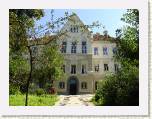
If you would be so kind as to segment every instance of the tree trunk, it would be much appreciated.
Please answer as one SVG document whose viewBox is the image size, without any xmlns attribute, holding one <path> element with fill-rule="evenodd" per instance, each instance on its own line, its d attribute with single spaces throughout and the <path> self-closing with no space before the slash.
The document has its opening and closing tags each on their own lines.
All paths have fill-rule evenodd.
<svg viewBox="0 0 152 119">
<path fill-rule="evenodd" d="M 28 106 L 28 99 L 29 85 L 31 80 L 32 74 L 32 51 L 29 45 L 28 48 L 30 55 L 30 70 L 29 77 L 27 81 L 26 88 L 26 95 L 25 106 Z"/>
</svg>

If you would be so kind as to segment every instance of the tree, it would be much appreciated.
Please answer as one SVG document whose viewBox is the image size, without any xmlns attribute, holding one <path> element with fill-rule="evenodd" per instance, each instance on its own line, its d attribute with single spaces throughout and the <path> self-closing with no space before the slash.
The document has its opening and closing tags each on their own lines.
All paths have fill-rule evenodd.
<svg viewBox="0 0 152 119">
<path fill-rule="evenodd" d="M 63 25 L 67 19 L 71 19 L 70 18 L 67 12 L 66 12 L 64 17 L 59 18 L 55 20 L 54 21 L 54 16 L 53 14 L 54 10 L 51 10 L 51 17 L 50 22 L 48 22 L 42 26 L 42 25 L 35 27 L 34 25 L 35 21 L 43 16 L 43 14 L 42 10 L 10 10 L 9 15 L 10 13 L 10 28 L 9 26 L 10 34 L 10 54 L 17 53 L 18 51 L 20 55 L 23 57 L 25 52 L 28 52 L 29 70 L 29 74 L 27 79 L 26 88 L 26 95 L 25 106 L 29 105 L 28 104 L 28 97 L 30 81 L 32 81 L 32 75 L 34 67 L 33 66 L 35 59 L 47 64 L 48 65 L 42 66 L 40 64 L 41 69 L 38 71 L 43 71 L 42 75 L 43 77 L 45 73 L 45 76 L 50 77 L 50 80 L 55 80 L 55 79 L 60 77 L 61 76 L 60 74 L 62 73 L 60 68 L 61 63 L 61 59 L 62 59 L 56 50 L 57 50 L 57 46 L 54 43 L 59 37 L 66 34 L 67 33 L 61 32 L 59 31 L 59 27 Z M 34 46 L 45 46 L 50 44 L 49 43 L 54 45 L 49 48 L 44 50 L 43 53 L 42 57 L 40 59 L 33 57 L 33 53 L 32 48 Z M 51 40 L 45 40 L 49 37 L 46 36 L 49 34 L 55 34 L 55 38 L 54 36 Z M 93 25 L 89 25 L 92 27 L 95 26 L 99 27 L 98 23 L 94 23 Z M 56 54 L 56 56 L 52 54 L 52 55 L 48 57 L 48 53 L 52 53 Z M 86 26 L 82 26 L 80 27 L 86 28 L 90 27 L 88 25 Z M 32 41 L 37 43 L 32 44 L 28 43 Z M 42 38 L 44 42 L 40 43 L 39 42 Z M 53 61 L 49 61 L 50 57 L 52 60 Z M 27 39 L 33 39 L 28 41 Z M 53 47 L 54 49 L 50 48 Z"/>
<path fill-rule="evenodd" d="M 134 9 L 129 9 L 125 15 L 124 13 L 122 20 L 127 23 L 128 23 L 128 26 L 124 27 L 124 29 L 119 30 L 119 28 L 116 32 L 117 38 L 116 37 L 117 51 L 115 56 L 115 60 L 120 63 L 121 66 L 116 74 L 112 74 L 109 76 L 105 77 L 105 81 L 104 79 L 100 84 L 95 96 L 95 100 L 98 106 L 99 105 L 124 105 L 128 106 L 130 105 L 132 106 L 139 105 L 139 14 L 138 10 Z"/>
<path fill-rule="evenodd" d="M 118 42 L 117 43 L 118 50 L 116 58 L 123 64 L 123 60 L 126 60 L 130 62 L 135 63 L 138 67 L 139 55 L 139 11 L 135 9 L 130 10 L 130 8 L 125 15 L 124 13 L 122 20 L 121 18 L 121 20 L 129 24 L 128 26 L 124 27 L 124 29 L 122 29 L 122 33 L 121 31 L 117 37 Z M 122 37 L 119 37 L 120 36 Z"/>
<path fill-rule="evenodd" d="M 55 80 L 62 79 L 60 78 L 64 75 L 63 72 L 62 68 L 61 68 L 63 64 L 63 56 L 59 51 L 59 46 L 55 40 L 52 41 L 48 44 L 43 47 L 41 52 L 37 57 L 38 60 L 37 61 L 35 64 L 35 66 L 33 70 L 33 74 L 35 72 L 36 76 L 37 75 L 37 79 L 39 79 L 39 84 L 40 88 L 44 88 L 47 83 L 49 82 L 50 85 L 50 89 L 53 85 L 53 81 Z M 36 72 L 40 72 L 40 74 L 36 74 L 38 73 Z"/>
<path fill-rule="evenodd" d="M 44 14 L 42 10 L 32 9 L 10 9 L 9 12 L 9 43 L 10 53 L 13 49 L 13 53 L 14 52 L 18 51 L 22 49 L 26 49 L 28 44 L 27 40 L 28 36 L 28 29 L 29 29 L 34 26 L 34 22 L 42 17 L 43 17 Z"/>
<path fill-rule="evenodd" d="M 17 82 L 21 82 L 24 77 L 24 80 L 27 79 L 27 71 L 30 71 L 29 65 L 27 62 L 25 57 L 21 57 L 24 53 L 28 53 L 29 49 L 27 46 L 28 46 L 28 40 L 27 42 L 28 36 L 28 29 L 34 26 L 34 21 L 39 19 L 43 16 L 43 12 L 42 10 L 26 9 L 10 9 L 9 12 L 9 48 L 10 54 L 9 52 L 10 59 L 9 63 L 10 67 L 10 86 L 14 81 L 13 85 L 16 82 L 17 85 L 21 84 Z M 24 70 L 21 70 L 21 66 L 23 68 Z M 21 75 L 21 74 L 25 74 L 26 75 Z M 26 89 L 28 90 L 27 86 Z M 21 72 L 22 71 L 24 72 Z M 21 78 L 18 78 L 19 77 Z M 11 89 L 11 86 L 10 87 Z"/>
</svg>

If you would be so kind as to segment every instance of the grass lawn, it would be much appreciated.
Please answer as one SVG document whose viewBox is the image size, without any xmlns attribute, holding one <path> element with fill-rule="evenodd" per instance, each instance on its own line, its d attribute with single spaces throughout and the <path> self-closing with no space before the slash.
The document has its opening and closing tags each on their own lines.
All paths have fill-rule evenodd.
<svg viewBox="0 0 152 119">
<path fill-rule="evenodd" d="M 54 105 L 57 100 L 58 102 L 58 98 L 57 95 L 44 95 L 40 96 L 34 95 L 29 95 L 28 104 L 30 106 L 50 106 Z M 9 98 L 9 105 L 12 106 L 24 106 L 25 104 L 25 95 L 17 94 L 19 95 L 10 95 Z"/>
</svg>

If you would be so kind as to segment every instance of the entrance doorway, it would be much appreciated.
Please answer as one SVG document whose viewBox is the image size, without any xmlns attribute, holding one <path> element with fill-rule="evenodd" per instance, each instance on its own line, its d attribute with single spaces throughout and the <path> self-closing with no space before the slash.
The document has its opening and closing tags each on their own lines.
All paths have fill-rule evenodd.
<svg viewBox="0 0 152 119">
<path fill-rule="evenodd" d="M 68 88 L 66 89 L 68 89 L 68 93 L 71 95 L 76 95 L 78 92 L 78 79 L 76 77 L 72 76 L 73 77 L 70 77 L 68 81 L 68 86 L 67 84 Z"/>
</svg>

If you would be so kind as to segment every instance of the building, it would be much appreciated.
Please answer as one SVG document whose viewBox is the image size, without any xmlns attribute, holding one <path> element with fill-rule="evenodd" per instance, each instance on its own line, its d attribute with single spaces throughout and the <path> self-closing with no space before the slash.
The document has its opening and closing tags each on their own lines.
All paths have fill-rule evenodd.
<svg viewBox="0 0 152 119">
<path fill-rule="evenodd" d="M 118 65 L 118 64 L 114 62 L 113 58 L 113 54 L 114 54 L 116 49 L 116 45 L 114 41 L 114 38 L 110 37 L 106 32 L 102 35 L 98 34 L 92 35 L 89 30 L 85 28 L 79 26 L 84 26 L 83 22 L 82 22 L 76 14 L 74 14 L 68 22 L 63 27 L 61 31 L 66 31 L 68 35 L 64 36 L 60 38 L 59 43 L 62 47 L 60 52 L 64 54 L 64 60 L 63 69 L 65 73 L 65 75 L 62 79 L 55 82 L 55 87 L 58 93 L 71 94 L 92 93 L 94 93 L 97 88 L 97 83 L 104 78 L 105 74 L 109 72 L 113 72 L 117 71 Z"/>
<path fill-rule="evenodd" d="M 75 95 L 73 94 L 90 93 L 94 93 L 97 88 L 97 85 L 99 81 L 103 79 L 105 75 L 109 72 L 116 72 L 118 68 L 118 64 L 114 61 L 113 57 L 116 50 L 116 43 L 114 42 L 114 38 L 110 37 L 105 31 L 103 35 L 101 35 L 98 33 L 93 35 L 85 26 L 83 23 L 76 14 L 75 14 L 70 17 L 70 18 L 60 31 L 67 34 L 62 36 L 57 40 L 59 45 L 62 46 L 60 50 L 64 57 L 64 63 L 62 67 L 63 70 L 65 74 L 61 79 L 54 82 L 54 86 L 57 92 L 59 93 L 66 94 L 70 94 Z"/>
</svg>

